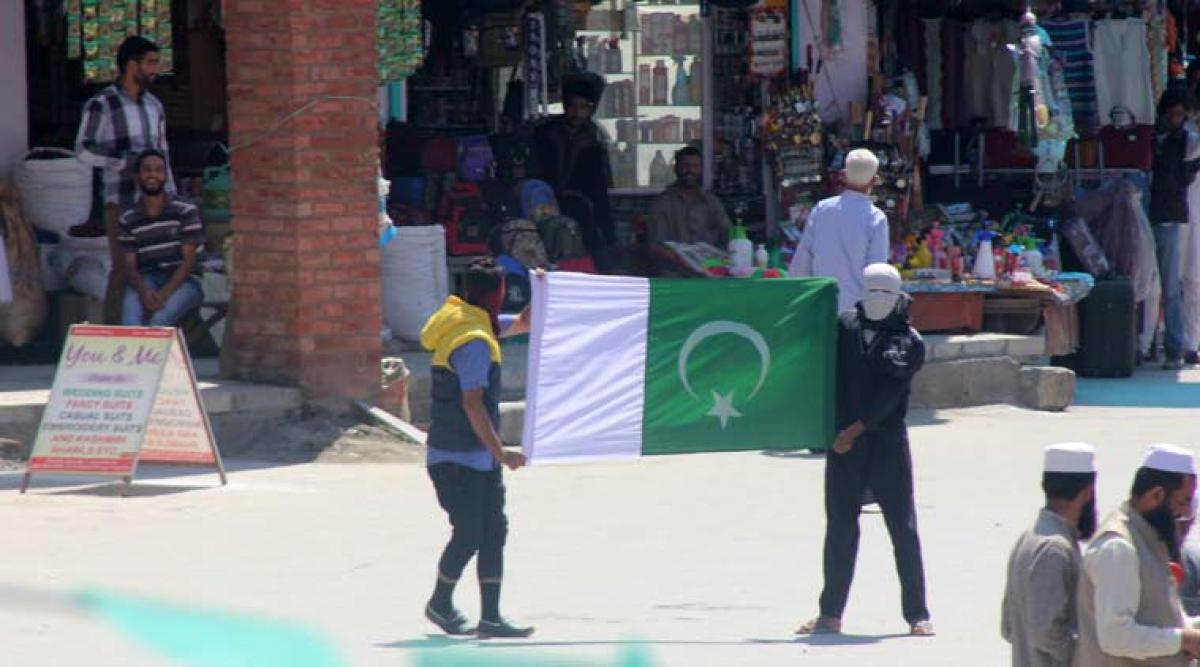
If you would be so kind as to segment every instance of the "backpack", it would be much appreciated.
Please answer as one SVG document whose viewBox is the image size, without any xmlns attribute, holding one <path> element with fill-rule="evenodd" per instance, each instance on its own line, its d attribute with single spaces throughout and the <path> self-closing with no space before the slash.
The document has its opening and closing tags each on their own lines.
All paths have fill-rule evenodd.
<svg viewBox="0 0 1200 667">
<path fill-rule="evenodd" d="M 501 307 L 501 312 L 508 313 L 519 313 L 531 300 L 531 284 L 528 270 L 517 260 L 509 256 L 501 254 L 496 257 L 496 262 L 505 270 L 505 289 L 504 300 Z"/>
<path fill-rule="evenodd" d="M 457 165 L 458 145 L 452 136 L 439 134 L 431 137 L 425 142 L 421 149 L 421 168 L 427 172 L 441 172 L 454 171 Z"/>
<path fill-rule="evenodd" d="M 537 222 L 549 217 L 558 216 L 560 212 L 553 190 L 549 184 L 544 181 L 535 179 L 528 179 L 521 184 L 519 192 L 521 215 L 530 220 Z"/>
<path fill-rule="evenodd" d="M 445 225 L 447 240 L 447 252 L 452 255 L 483 255 L 488 253 L 488 242 L 490 226 L 489 214 L 478 185 L 473 183 L 456 183 L 444 193 L 439 211 L 439 217 Z"/>
<path fill-rule="evenodd" d="M 458 154 L 457 167 L 457 173 L 461 180 L 473 183 L 482 182 L 490 177 L 494 160 L 493 150 L 486 136 L 466 136 L 458 139 L 457 150 Z"/>
<path fill-rule="evenodd" d="M 564 259 L 583 257 L 587 256 L 579 226 L 577 222 L 571 218 L 564 216 L 558 215 L 546 218 L 538 222 L 538 229 L 547 253 L 551 261 L 557 264 Z"/>
<path fill-rule="evenodd" d="M 506 255 L 513 258 L 527 268 L 547 267 L 550 262 L 537 225 L 529 220 L 519 219 L 510 219 L 497 228 L 493 245 L 493 252 L 498 255 Z"/>
</svg>

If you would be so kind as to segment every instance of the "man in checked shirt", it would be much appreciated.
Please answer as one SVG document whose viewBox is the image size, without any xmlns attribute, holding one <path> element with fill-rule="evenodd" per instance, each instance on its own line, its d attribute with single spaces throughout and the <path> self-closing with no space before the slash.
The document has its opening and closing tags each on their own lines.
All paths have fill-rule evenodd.
<svg viewBox="0 0 1200 667">
<path fill-rule="evenodd" d="M 165 112 L 162 102 L 147 90 L 159 71 L 159 48 L 153 42 L 134 35 L 122 42 L 117 54 L 118 80 L 86 102 L 76 141 L 76 152 L 80 160 L 102 171 L 104 192 L 104 233 L 108 239 L 112 263 L 106 293 L 104 315 L 106 324 L 120 324 L 125 281 L 119 235 L 119 220 L 121 213 L 134 207 L 139 194 L 135 164 L 138 155 L 151 148 L 169 156 L 166 138 Z M 167 158 L 165 191 L 174 195 L 175 186 Z M 89 235 L 86 225 L 71 230 L 72 235 Z"/>
</svg>

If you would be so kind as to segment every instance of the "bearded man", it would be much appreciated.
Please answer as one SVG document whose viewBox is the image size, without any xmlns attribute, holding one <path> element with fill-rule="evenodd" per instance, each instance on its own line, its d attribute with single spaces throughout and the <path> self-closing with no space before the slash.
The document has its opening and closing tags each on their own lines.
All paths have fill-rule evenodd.
<svg viewBox="0 0 1200 667">
<path fill-rule="evenodd" d="M 1012 667 L 1065 667 L 1071 664 L 1076 634 L 1076 589 L 1082 566 L 1082 556 L 1078 540 L 1091 538 L 1096 528 L 1095 489 L 1096 471 L 1094 446 L 1080 443 L 1065 443 L 1045 447 L 1042 484 L 1046 502 L 1034 526 L 1020 537 L 1013 549 L 1008 563 L 1007 580 L 1002 607 L 1002 637 L 1012 645 Z"/>
<path fill-rule="evenodd" d="M 1085 554 L 1077 593 L 1079 636 L 1073 660 L 1075 667 L 1129 667 L 1149 665 L 1187 667 L 1193 657 L 1200 656 L 1200 631 L 1193 628 L 1183 609 L 1169 563 L 1180 560 L 1176 522 L 1190 513 L 1197 482 L 1194 457 L 1189 451 L 1174 445 L 1154 445 L 1149 448 L 1135 477 L 1130 498 L 1103 522 Z"/>
</svg>

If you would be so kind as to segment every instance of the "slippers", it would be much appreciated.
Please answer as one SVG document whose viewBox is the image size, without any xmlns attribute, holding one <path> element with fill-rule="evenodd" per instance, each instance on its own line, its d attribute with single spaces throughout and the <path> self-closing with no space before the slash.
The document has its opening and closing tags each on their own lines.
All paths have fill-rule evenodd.
<svg viewBox="0 0 1200 667">
<path fill-rule="evenodd" d="M 801 635 L 841 634 L 841 620 L 836 618 L 826 617 L 819 617 L 806 623 L 796 630 L 794 634 Z"/>
<path fill-rule="evenodd" d="M 475 634 L 475 628 L 469 626 L 469 620 L 457 610 L 451 609 L 448 615 L 444 615 L 435 610 L 431 605 L 427 605 L 425 609 L 425 616 L 428 620 L 436 625 L 448 635 L 458 636 Z"/>
<path fill-rule="evenodd" d="M 930 620 L 921 620 L 910 625 L 910 636 L 923 637 L 932 637 L 936 635 L 935 631 Z"/>
</svg>

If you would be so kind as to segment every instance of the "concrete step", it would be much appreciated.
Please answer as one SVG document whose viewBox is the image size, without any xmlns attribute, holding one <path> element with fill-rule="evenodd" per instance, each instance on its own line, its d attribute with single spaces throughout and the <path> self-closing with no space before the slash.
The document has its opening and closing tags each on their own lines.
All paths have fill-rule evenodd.
<svg viewBox="0 0 1200 667">
<path fill-rule="evenodd" d="M 1009 357 L 1021 363 L 1037 362 L 1046 356 L 1047 349 L 1044 336 L 1039 334 L 1029 336 L 988 333 L 969 335 L 932 335 L 924 337 L 927 349 L 926 361 L 952 361 L 964 359 L 982 359 L 1002 357 Z"/>
<path fill-rule="evenodd" d="M 195 363 L 202 400 L 209 415 L 219 447 L 224 455 L 234 455 L 260 437 L 267 437 L 266 428 L 280 421 L 297 418 L 305 405 L 302 391 L 293 387 L 250 384 L 220 380 L 217 376 L 217 360 L 201 359 Z M 18 441 L 25 452 L 32 445 L 45 406 L 49 400 L 54 374 L 54 366 L 31 366 L 27 367 L 6 367 L 0 386 L 0 439 Z"/>
</svg>

